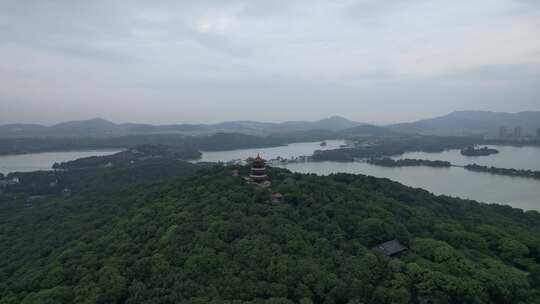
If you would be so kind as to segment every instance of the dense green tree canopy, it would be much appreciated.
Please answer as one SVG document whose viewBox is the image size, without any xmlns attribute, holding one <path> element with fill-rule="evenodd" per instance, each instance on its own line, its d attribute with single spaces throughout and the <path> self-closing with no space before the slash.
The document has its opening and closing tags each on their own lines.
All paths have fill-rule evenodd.
<svg viewBox="0 0 540 304">
<path fill-rule="evenodd" d="M 142 134 L 119 136 L 93 137 L 34 137 L 12 138 L 0 138 L 0 155 L 32 153 L 48 151 L 59 151 L 93 149 L 122 149 L 145 145 L 162 145 L 184 149 L 185 156 L 197 158 L 199 156 L 186 153 L 193 150 L 212 151 L 267 147 L 284 145 L 289 143 L 307 141 L 317 141 L 325 139 L 342 137 L 336 132 L 318 130 L 303 131 L 279 133 L 266 136 L 258 136 L 236 133 L 221 133 L 193 136 L 172 133 Z"/>
<path fill-rule="evenodd" d="M 273 185 L 268 189 L 246 184 L 242 178 L 231 176 L 231 168 L 217 166 L 169 183 L 144 184 L 102 194 L 99 186 L 69 197 L 52 197 L 25 209 L 19 200 L 3 197 L 0 203 L 0 303 L 497 303 L 540 303 L 540 213 L 532 211 L 526 212 L 506 206 L 490 205 L 442 196 L 437 197 L 423 190 L 410 188 L 388 180 L 358 175 L 338 174 L 325 177 L 297 174 L 278 169 L 269 170 Z M 410 249 L 404 254 L 390 258 L 371 251 L 372 246 L 395 238 Z M 284 196 L 284 203 L 270 203 L 270 191 L 280 191 Z M 240 167 L 241 174 L 245 174 L 249 168 Z"/>
</svg>

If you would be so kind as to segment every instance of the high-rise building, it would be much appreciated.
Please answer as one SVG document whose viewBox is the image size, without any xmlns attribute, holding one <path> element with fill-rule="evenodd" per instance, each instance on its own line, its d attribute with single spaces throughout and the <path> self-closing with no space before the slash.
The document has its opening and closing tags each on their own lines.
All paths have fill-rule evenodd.
<svg viewBox="0 0 540 304">
<path fill-rule="evenodd" d="M 501 126 L 499 129 L 499 136 L 500 138 L 504 138 L 507 137 L 508 134 L 507 129 L 505 126 Z"/>
<path fill-rule="evenodd" d="M 522 137 L 522 128 L 520 126 L 516 126 L 514 129 L 514 137 L 518 138 Z"/>
<path fill-rule="evenodd" d="M 539 127 L 536 131 L 537 138 L 538 136 L 540 139 L 540 129 Z"/>
</svg>

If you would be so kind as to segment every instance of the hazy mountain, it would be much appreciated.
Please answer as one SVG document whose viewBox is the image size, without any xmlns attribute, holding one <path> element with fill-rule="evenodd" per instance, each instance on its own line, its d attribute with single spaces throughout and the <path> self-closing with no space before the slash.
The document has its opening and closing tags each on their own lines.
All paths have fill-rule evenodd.
<svg viewBox="0 0 540 304">
<path fill-rule="evenodd" d="M 118 133 L 120 130 L 118 125 L 106 120 L 99 118 L 95 118 L 93 119 L 75 121 L 71 121 L 57 124 L 50 126 L 46 126 L 35 124 L 16 124 L 0 125 L 0 137 L 22 137 L 45 136 L 98 136 Z"/>
<path fill-rule="evenodd" d="M 497 133 L 500 127 L 505 126 L 510 131 L 517 127 L 522 127 L 524 134 L 534 134 L 536 129 L 540 127 L 540 111 L 529 111 L 513 113 L 482 111 L 456 111 L 444 116 L 420 120 L 415 122 L 395 124 L 388 126 L 389 129 L 403 132 L 444 135 L 479 134 L 493 135 Z"/>
<path fill-rule="evenodd" d="M 182 124 L 160 125 L 143 124 L 131 123 L 124 123 L 119 125 L 123 131 L 123 132 L 136 134 L 141 133 L 184 133 L 199 132 L 203 132 L 211 130 L 209 126 L 201 124 Z"/>
<path fill-rule="evenodd" d="M 316 121 L 289 121 L 281 123 L 274 123 L 250 121 L 231 121 L 214 124 L 181 124 L 159 125 L 128 123 L 117 124 L 100 118 L 60 123 L 52 126 L 46 126 L 35 124 L 10 124 L 0 126 L 0 137 L 32 137 L 55 136 L 111 136 L 137 134 L 175 133 L 194 135 L 218 133 L 241 133 L 253 135 L 265 135 L 318 130 L 325 131 L 339 132 L 347 135 L 366 136 L 387 136 L 396 133 L 413 133 L 443 135 L 463 135 L 480 134 L 495 135 L 501 126 L 506 126 L 510 132 L 519 125 L 523 130 L 524 134 L 536 134 L 536 128 L 540 128 L 540 111 L 531 111 L 515 113 L 480 111 L 457 111 L 443 116 L 406 123 L 395 124 L 383 127 L 370 125 L 349 120 L 339 116 L 334 116 Z"/>
<path fill-rule="evenodd" d="M 337 116 L 332 116 L 332 117 L 325 119 L 320 120 L 313 123 L 314 126 L 313 129 L 317 129 L 330 130 L 336 131 L 345 129 L 360 125 L 363 123 L 361 123 L 349 120 L 343 117 Z"/>
<path fill-rule="evenodd" d="M 255 135 L 266 135 L 274 133 L 279 133 L 317 130 L 328 131 L 337 131 L 360 125 L 362 123 L 355 122 L 339 116 L 334 116 L 329 118 L 316 121 L 292 121 L 280 123 L 273 123 L 249 121 L 232 121 L 213 124 L 182 124 L 160 125 L 129 123 L 117 124 L 101 118 L 65 122 L 50 126 L 46 126 L 35 124 L 12 124 L 0 126 L 0 137 L 25 137 L 58 136 L 111 136 L 135 134 L 173 133 L 192 134 L 205 134 L 221 132 L 229 133 L 231 132 Z"/>
<path fill-rule="evenodd" d="M 368 124 L 364 125 L 357 126 L 343 130 L 340 133 L 353 136 L 390 136 L 398 134 L 398 132 L 389 129 L 385 127 L 376 126 L 372 125 L 366 125 Z"/>
<path fill-rule="evenodd" d="M 300 131 L 315 130 L 323 130 L 338 131 L 364 124 L 358 122 L 352 121 L 340 116 L 333 116 L 331 117 L 312 122 L 306 121 L 290 121 L 276 124 L 268 130 L 276 132 Z"/>
<path fill-rule="evenodd" d="M 32 136 L 37 136 L 46 135 L 49 128 L 45 126 L 37 124 L 22 124 L 8 124 L 0 126 L 0 137 L 14 137 L 29 136 L 29 134 Z"/>
<path fill-rule="evenodd" d="M 101 118 L 95 118 L 91 119 L 78 121 L 72 121 L 61 123 L 54 125 L 49 128 L 49 132 L 54 134 L 58 134 L 70 136 L 90 136 L 109 135 L 118 133 L 120 129 L 118 125 L 114 123 Z"/>
<path fill-rule="evenodd" d="M 224 122 L 212 125 L 209 125 L 210 129 L 217 131 L 224 132 L 230 131 L 237 132 L 241 132 L 253 134 L 257 134 L 266 133 L 266 130 L 273 127 L 276 123 L 272 123 L 249 121 L 227 121 L 229 122 Z"/>
</svg>

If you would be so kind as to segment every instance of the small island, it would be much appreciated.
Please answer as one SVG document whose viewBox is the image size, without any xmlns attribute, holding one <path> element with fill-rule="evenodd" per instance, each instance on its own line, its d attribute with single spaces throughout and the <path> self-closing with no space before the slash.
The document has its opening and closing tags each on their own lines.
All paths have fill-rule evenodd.
<svg viewBox="0 0 540 304">
<path fill-rule="evenodd" d="M 400 159 L 396 160 L 389 158 L 373 158 L 366 161 L 369 163 L 375 165 L 389 167 L 395 167 L 416 166 L 441 167 L 450 167 L 453 165 L 447 161 L 436 160 L 410 159 Z"/>
<path fill-rule="evenodd" d="M 537 179 L 540 179 L 540 171 L 527 170 L 523 169 L 505 168 L 491 167 L 474 164 L 470 164 L 463 167 L 467 170 L 478 172 L 484 172 L 494 174 L 510 176 L 525 177 Z"/>
<path fill-rule="evenodd" d="M 482 142 L 482 138 L 474 137 L 440 136 L 404 136 L 389 138 L 376 138 L 349 141 L 351 144 L 345 147 L 340 147 L 336 149 L 317 150 L 312 154 L 312 161 L 330 161 L 351 162 L 360 159 L 365 159 L 395 156 L 401 155 L 406 152 L 441 152 L 445 150 L 456 149 L 461 149 L 472 146 Z"/>
<path fill-rule="evenodd" d="M 478 148 L 477 150 L 474 146 L 470 146 L 461 150 L 461 154 L 467 156 L 486 156 L 499 153 L 499 151 L 495 149 L 486 147 Z"/>
</svg>

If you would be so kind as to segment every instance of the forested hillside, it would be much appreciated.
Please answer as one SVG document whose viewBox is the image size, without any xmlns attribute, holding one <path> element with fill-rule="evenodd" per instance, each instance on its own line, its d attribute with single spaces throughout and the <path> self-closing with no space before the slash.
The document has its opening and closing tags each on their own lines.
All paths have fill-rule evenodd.
<svg viewBox="0 0 540 304">
<path fill-rule="evenodd" d="M 360 125 L 362 124 L 339 116 L 333 116 L 328 118 L 315 121 L 290 121 L 279 123 L 248 121 L 230 121 L 213 124 L 180 124 L 158 125 L 135 123 L 127 123 L 117 124 L 101 118 L 63 122 L 50 126 L 20 123 L 0 125 L 0 138 L 17 138 L 56 137 L 60 138 L 71 137 L 93 138 L 98 137 L 118 137 L 132 135 L 168 134 L 199 135 L 208 135 L 218 133 L 237 133 L 255 135 L 265 135 L 318 130 L 337 131 Z"/>
<path fill-rule="evenodd" d="M 250 148 L 268 147 L 285 145 L 289 143 L 307 141 L 316 141 L 341 137 L 336 132 L 320 130 L 299 131 L 275 134 L 268 136 L 258 136 L 236 133 L 217 133 L 209 135 L 187 136 L 180 134 L 148 134 L 121 136 L 99 137 L 42 137 L 20 138 L 0 138 L 0 155 L 32 153 L 41 152 L 95 149 L 119 149 L 130 148 L 143 145 L 164 145 L 172 147 L 180 147 L 184 149 L 193 149 L 205 151 L 217 151 Z"/>
<path fill-rule="evenodd" d="M 488 134 L 495 135 L 501 126 L 505 126 L 511 129 L 518 126 L 522 128 L 525 133 L 531 134 L 535 134 L 536 129 L 540 127 L 540 111 L 526 111 L 514 113 L 483 111 L 456 111 L 443 116 L 425 119 L 414 122 L 396 124 L 388 126 L 389 129 L 404 132 L 438 135 L 457 135 Z"/>
<path fill-rule="evenodd" d="M 388 180 L 358 175 L 339 174 L 323 177 L 291 173 L 280 169 L 271 169 L 272 187 L 267 189 L 247 184 L 239 177 L 231 176 L 231 168 L 217 166 L 171 182 L 124 188 L 112 193 L 101 193 L 99 187 L 67 197 L 57 197 L 35 203 L 32 208 L 24 208 L 21 202 L 4 197 L 0 204 L 0 303 L 497 303 L 540 303 L 540 213 L 533 211 L 526 212 L 506 206 L 489 205 L 442 196 L 437 197 L 423 190 L 410 188 Z M 391 258 L 372 251 L 370 247 L 395 238 L 409 248 L 404 254 Z M 283 203 L 270 203 L 270 191 L 278 191 L 284 195 Z M 240 167 L 241 174 L 245 174 L 248 168 Z"/>
</svg>

